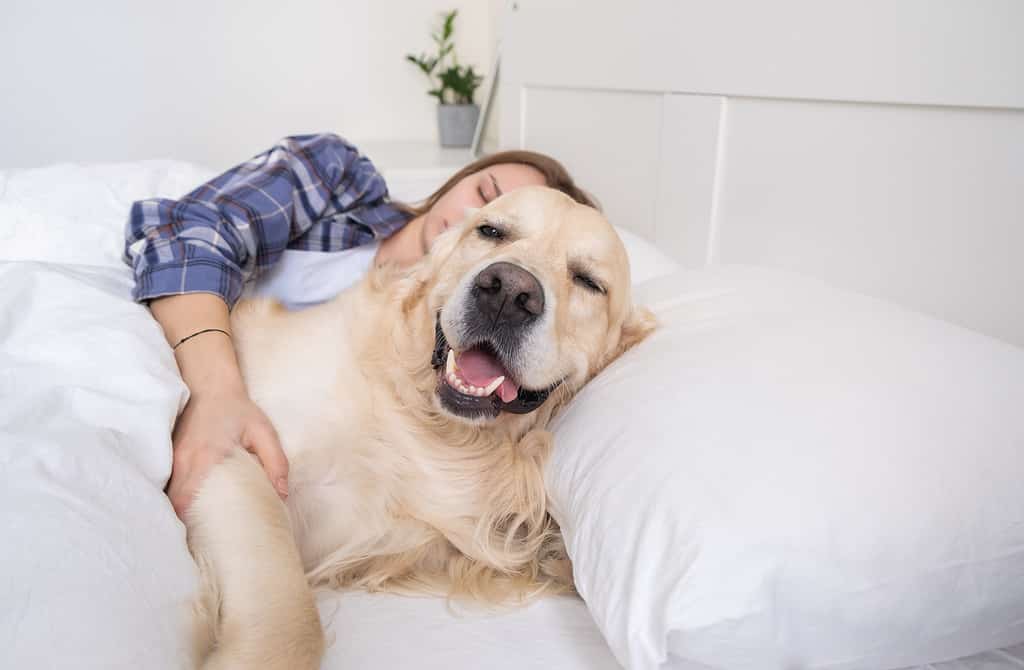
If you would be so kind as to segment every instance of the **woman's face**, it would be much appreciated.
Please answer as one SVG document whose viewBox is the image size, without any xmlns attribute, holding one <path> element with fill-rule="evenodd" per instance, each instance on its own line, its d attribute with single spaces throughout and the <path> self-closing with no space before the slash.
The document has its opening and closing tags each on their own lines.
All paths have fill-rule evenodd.
<svg viewBox="0 0 1024 670">
<path fill-rule="evenodd" d="M 451 225 L 455 225 L 463 219 L 466 208 L 478 208 L 503 194 L 524 186 L 535 185 L 545 185 L 546 181 L 542 173 L 537 169 L 527 165 L 512 163 L 501 163 L 485 168 L 462 179 L 451 189 L 441 197 L 425 215 L 421 236 L 421 245 L 425 254 L 434 239 Z"/>
</svg>

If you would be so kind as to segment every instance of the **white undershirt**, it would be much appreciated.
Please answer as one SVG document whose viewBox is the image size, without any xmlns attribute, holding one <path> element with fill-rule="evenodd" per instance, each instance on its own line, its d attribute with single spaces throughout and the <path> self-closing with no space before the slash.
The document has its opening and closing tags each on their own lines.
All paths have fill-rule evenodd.
<svg viewBox="0 0 1024 670">
<path fill-rule="evenodd" d="M 306 251 L 286 249 L 281 258 L 271 269 L 252 282 L 246 283 L 242 297 L 273 297 L 290 309 L 300 309 L 329 300 L 345 289 L 362 279 L 372 266 L 379 244 L 375 242 L 350 249 L 336 252 Z"/>
</svg>

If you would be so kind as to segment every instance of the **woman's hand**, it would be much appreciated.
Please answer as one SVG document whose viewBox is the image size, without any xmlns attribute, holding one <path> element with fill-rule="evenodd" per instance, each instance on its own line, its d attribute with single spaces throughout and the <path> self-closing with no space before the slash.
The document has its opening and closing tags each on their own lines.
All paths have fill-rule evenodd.
<svg viewBox="0 0 1024 670">
<path fill-rule="evenodd" d="M 177 515 L 184 520 L 184 516 L 206 474 L 234 449 L 243 448 L 256 456 L 282 499 L 287 497 L 288 462 L 272 424 L 263 412 L 248 396 L 242 387 L 231 385 L 216 385 L 202 388 L 193 393 L 185 409 L 176 422 L 172 436 L 173 450 L 172 474 L 166 490 Z"/>
<path fill-rule="evenodd" d="M 182 378 L 190 390 L 190 400 L 176 422 L 172 435 L 173 455 L 172 473 L 166 491 L 178 516 L 182 519 L 205 475 L 234 449 L 244 448 L 259 459 L 271 482 L 282 498 L 287 496 L 288 462 L 272 424 L 260 408 L 249 398 L 239 367 L 232 339 L 223 332 L 203 332 L 181 343 L 174 352 Z M 227 305 L 219 296 L 205 293 L 194 293 L 154 299 L 150 304 L 151 312 L 162 327 L 169 345 L 173 346 L 183 338 L 202 329 L 215 328 L 230 332 L 230 321 Z"/>
</svg>

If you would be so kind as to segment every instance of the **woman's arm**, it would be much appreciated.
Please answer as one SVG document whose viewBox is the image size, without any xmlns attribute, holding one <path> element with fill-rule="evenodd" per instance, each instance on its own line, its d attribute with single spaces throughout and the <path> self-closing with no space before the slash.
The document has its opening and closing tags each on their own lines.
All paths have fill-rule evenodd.
<svg viewBox="0 0 1024 670">
<path fill-rule="evenodd" d="M 215 384 L 244 387 L 231 338 L 217 332 L 210 332 L 193 338 L 176 349 L 175 354 L 182 377 L 188 387 L 192 391 Z M 194 293 L 160 298 L 152 301 L 149 306 L 153 316 L 162 326 L 167 342 L 172 347 L 185 337 L 206 328 L 215 328 L 230 332 L 229 313 L 226 303 L 217 295 L 206 293 Z"/>
<path fill-rule="evenodd" d="M 167 494 L 176 512 L 182 519 L 206 473 L 233 450 L 241 447 L 257 456 L 270 480 L 282 498 L 287 496 L 288 462 L 272 424 L 262 411 L 248 396 L 230 336 L 212 330 L 189 339 L 176 348 L 174 353 L 183 379 L 191 391 L 189 402 L 175 424 L 172 437 L 173 451 L 172 473 L 167 486 Z M 218 296 L 205 292 L 159 298 L 150 303 L 151 312 L 163 328 L 168 344 L 173 346 L 186 336 L 206 328 L 218 328 L 230 333 L 229 315 L 226 303 Z"/>
<path fill-rule="evenodd" d="M 215 327 L 230 332 L 228 312 L 240 296 L 244 282 L 276 262 L 287 246 L 328 251 L 355 246 L 378 237 L 386 237 L 405 224 L 407 217 L 388 203 L 384 182 L 370 162 L 337 135 L 311 135 L 286 138 L 269 150 L 209 181 L 179 200 L 155 199 L 134 202 L 127 227 L 124 260 L 132 266 L 137 281 L 132 294 L 137 301 L 148 303 L 170 346 L 196 331 Z M 183 379 L 190 390 L 190 401 L 176 422 L 173 435 L 173 468 L 167 491 L 176 512 L 182 517 L 207 470 L 238 446 L 255 454 L 282 497 L 287 493 L 288 464 L 272 424 L 247 395 L 231 338 L 214 331 L 187 340 L 174 351 Z"/>
<path fill-rule="evenodd" d="M 389 236 L 405 224 L 409 217 L 388 202 L 385 183 L 371 162 L 338 135 L 321 134 L 287 137 L 268 150 L 218 176 L 179 199 L 150 199 L 134 202 L 126 229 L 124 261 L 132 266 L 137 281 L 131 295 L 141 302 L 168 295 L 207 292 L 219 295 L 230 309 L 240 297 L 244 283 L 276 263 L 287 247 L 326 251 L 346 249 Z"/>
</svg>

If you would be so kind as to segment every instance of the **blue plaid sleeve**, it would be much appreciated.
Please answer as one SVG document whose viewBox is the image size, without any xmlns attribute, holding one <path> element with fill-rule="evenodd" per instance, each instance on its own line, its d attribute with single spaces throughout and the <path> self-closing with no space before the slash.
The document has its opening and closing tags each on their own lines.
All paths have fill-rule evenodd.
<svg viewBox="0 0 1024 670">
<path fill-rule="evenodd" d="M 273 265 L 287 248 L 327 251 L 346 249 L 389 236 L 408 222 L 409 216 L 390 203 L 384 181 L 368 159 L 336 134 L 289 136 L 262 153 L 202 185 L 180 199 L 146 199 L 133 203 L 126 228 L 124 259 L 132 268 L 137 280 L 131 296 L 141 302 L 162 296 L 205 291 L 221 296 L 231 309 L 241 295 L 244 283 Z"/>
</svg>

